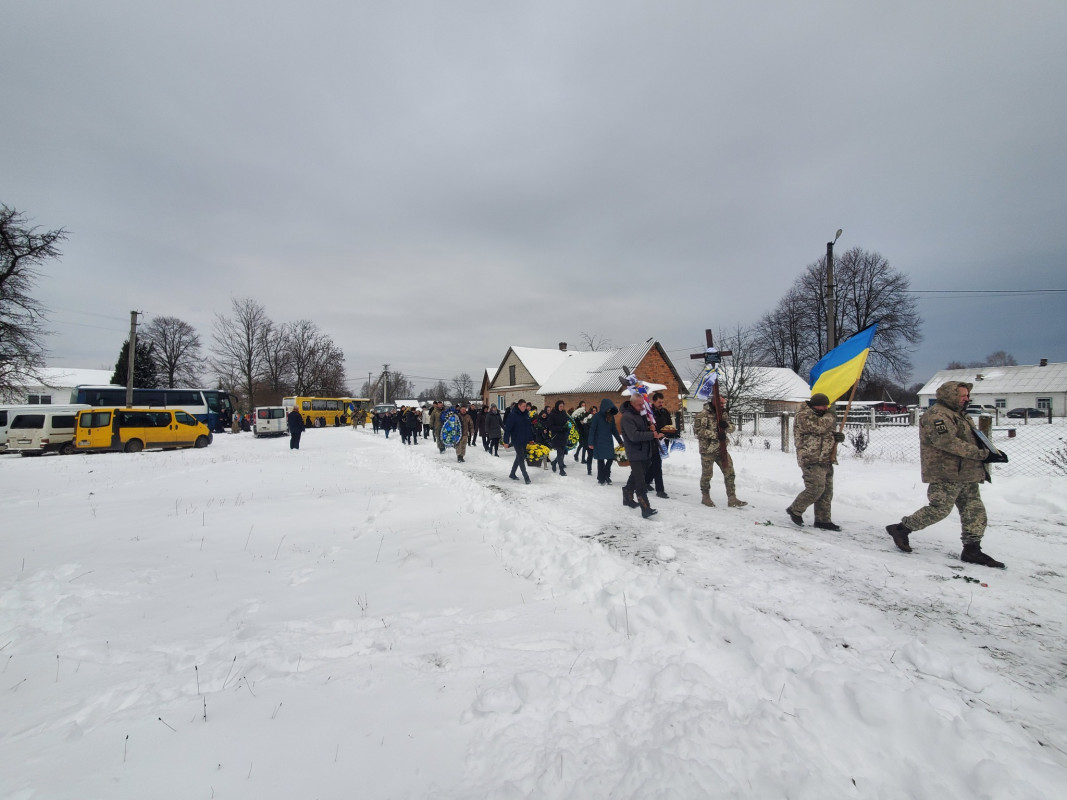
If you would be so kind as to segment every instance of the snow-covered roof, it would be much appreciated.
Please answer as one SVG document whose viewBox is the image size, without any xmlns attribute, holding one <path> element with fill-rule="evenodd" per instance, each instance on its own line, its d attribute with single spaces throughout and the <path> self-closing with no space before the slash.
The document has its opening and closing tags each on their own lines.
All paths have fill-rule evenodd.
<svg viewBox="0 0 1067 800">
<path fill-rule="evenodd" d="M 594 351 L 568 351 L 567 357 L 541 386 L 539 394 L 545 395 L 583 393 L 607 393 L 620 391 L 619 379 L 625 370 L 633 370 L 640 363 L 655 344 L 654 339 L 650 338 L 643 342 L 615 349 Z"/>
<path fill-rule="evenodd" d="M 79 385 L 105 386 L 110 384 L 110 380 L 113 374 L 113 370 L 88 369 L 57 367 L 40 369 L 41 385 L 53 388 L 72 388 Z"/>
<path fill-rule="evenodd" d="M 762 400 L 769 400 L 799 402 L 807 401 L 811 396 L 811 391 L 806 381 L 791 369 L 774 367 L 750 367 L 751 376 L 749 379 L 751 388 L 748 392 Z M 724 380 L 728 382 L 732 364 L 725 362 L 719 367 Z M 696 379 L 688 389 L 692 396 L 696 390 Z"/>
<path fill-rule="evenodd" d="M 562 351 L 558 349 L 511 346 L 510 350 L 515 354 L 533 377 L 535 383 L 542 386 L 551 375 L 566 359 L 570 351 Z"/>
<path fill-rule="evenodd" d="M 1067 392 L 1067 363 L 1049 363 L 1043 367 L 1037 365 L 972 367 L 960 369 L 947 369 L 938 371 L 919 391 L 919 395 L 933 395 L 940 386 L 948 381 L 960 381 L 974 384 L 971 394 L 1009 394 L 1049 392 Z"/>
</svg>

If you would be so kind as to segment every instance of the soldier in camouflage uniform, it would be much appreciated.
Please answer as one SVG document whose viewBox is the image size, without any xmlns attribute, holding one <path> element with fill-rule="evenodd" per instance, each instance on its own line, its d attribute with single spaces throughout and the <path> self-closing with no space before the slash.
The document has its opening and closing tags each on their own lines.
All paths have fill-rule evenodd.
<svg viewBox="0 0 1067 800">
<path fill-rule="evenodd" d="M 1004 564 L 983 553 L 980 545 L 988 520 L 980 494 L 980 484 L 989 479 L 987 463 L 1006 460 L 1006 456 L 993 454 L 979 443 L 972 420 L 964 412 L 969 401 L 970 383 L 948 381 L 937 389 L 935 404 L 925 411 L 920 422 L 921 481 L 928 484 L 928 504 L 911 515 L 903 517 L 901 522 L 885 527 L 898 548 L 905 552 L 911 552 L 908 534 L 927 527 L 946 518 L 955 506 L 960 512 L 963 548 L 961 561 L 1004 569 Z"/>
<path fill-rule="evenodd" d="M 710 497 L 710 483 L 716 463 L 723 475 L 729 507 L 744 507 L 748 503 L 737 498 L 735 487 L 735 473 L 731 459 L 727 458 L 727 463 L 723 465 L 722 450 L 719 445 L 720 439 L 733 432 L 735 427 L 726 411 L 720 421 L 713 402 L 708 401 L 695 419 L 693 430 L 698 442 L 702 468 L 700 482 L 702 504 L 711 507 L 716 506 Z"/>
<path fill-rule="evenodd" d="M 803 526 L 802 513 L 814 503 L 815 528 L 839 531 L 840 527 L 831 521 L 831 503 L 833 495 L 833 466 L 836 462 L 836 444 L 844 440 L 844 434 L 835 430 L 836 416 L 829 408 L 829 400 L 825 394 L 817 393 L 797 411 L 794 426 L 794 441 L 797 459 L 802 471 L 805 488 L 786 510 L 794 525 Z"/>
</svg>

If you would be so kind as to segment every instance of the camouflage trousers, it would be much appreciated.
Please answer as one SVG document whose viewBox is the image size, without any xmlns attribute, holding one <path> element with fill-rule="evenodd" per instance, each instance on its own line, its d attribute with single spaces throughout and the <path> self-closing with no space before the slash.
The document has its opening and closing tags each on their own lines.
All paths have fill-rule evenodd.
<svg viewBox="0 0 1067 800">
<path fill-rule="evenodd" d="M 735 485 L 735 474 L 732 459 L 729 459 L 729 465 L 723 468 L 721 453 L 717 449 L 710 453 L 700 453 L 701 467 L 700 488 L 702 494 L 709 494 L 711 478 L 714 474 L 714 468 L 717 464 L 723 476 L 728 498 L 736 496 Z"/>
<path fill-rule="evenodd" d="M 461 432 L 460 438 L 455 447 L 456 454 L 458 458 L 463 458 L 465 455 L 468 442 L 467 441 L 467 436 Z"/>
<path fill-rule="evenodd" d="M 801 516 L 807 508 L 814 504 L 815 522 L 831 522 L 831 504 L 833 496 L 833 464 L 810 464 L 801 468 L 805 488 L 796 498 L 790 506 L 791 512 Z"/>
<path fill-rule="evenodd" d="M 979 543 L 983 537 L 987 522 L 987 516 L 980 494 L 980 483 L 933 482 L 928 485 L 928 504 L 911 515 L 903 518 L 901 523 L 913 531 L 921 530 L 946 518 L 954 507 L 959 510 L 962 530 L 961 537 L 964 544 Z"/>
</svg>

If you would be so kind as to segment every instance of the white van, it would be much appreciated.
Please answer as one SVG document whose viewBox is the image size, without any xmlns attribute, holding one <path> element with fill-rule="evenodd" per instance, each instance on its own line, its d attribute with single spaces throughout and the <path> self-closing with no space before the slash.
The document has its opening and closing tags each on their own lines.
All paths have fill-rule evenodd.
<svg viewBox="0 0 1067 800">
<path fill-rule="evenodd" d="M 288 433 L 286 416 L 288 410 L 282 406 L 255 407 L 253 418 L 253 432 L 255 437 L 284 435 Z"/>
<path fill-rule="evenodd" d="M 74 437 L 78 411 L 88 406 L 60 406 L 38 405 L 15 410 L 7 410 L 6 452 L 19 452 L 22 456 L 40 455 L 50 452 L 58 452 L 64 455 L 75 453 Z"/>
<path fill-rule="evenodd" d="M 89 406 L 81 404 L 59 404 L 55 405 L 45 404 L 25 405 L 12 405 L 0 406 L 0 452 L 5 452 L 7 448 L 7 439 L 10 422 L 20 413 L 71 411 L 76 414 L 80 410 Z"/>
</svg>

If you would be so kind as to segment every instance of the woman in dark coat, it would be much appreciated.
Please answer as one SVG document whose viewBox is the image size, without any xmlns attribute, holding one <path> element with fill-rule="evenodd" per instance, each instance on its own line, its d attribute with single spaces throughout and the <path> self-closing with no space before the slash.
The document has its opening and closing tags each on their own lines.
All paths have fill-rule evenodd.
<svg viewBox="0 0 1067 800">
<path fill-rule="evenodd" d="M 551 462 L 554 473 L 558 467 L 560 476 L 566 476 L 566 456 L 569 449 L 569 434 L 570 418 L 564 409 L 565 404 L 563 400 L 559 400 L 553 405 L 553 410 L 549 413 L 545 423 L 548 433 L 548 446 L 557 451 L 557 457 Z"/>
<path fill-rule="evenodd" d="M 498 451 L 503 429 L 503 424 L 500 412 L 494 403 L 490 407 L 484 418 L 484 434 L 487 444 L 487 452 L 495 456 L 499 455 Z"/>
<path fill-rule="evenodd" d="M 587 437 L 587 447 L 591 459 L 595 458 L 597 462 L 597 475 L 598 485 L 611 485 L 611 467 L 615 460 L 614 441 L 621 445 L 622 441 L 615 424 L 615 417 L 618 409 L 610 398 L 603 398 L 600 403 L 599 412 L 593 415 L 589 425 Z"/>
</svg>

